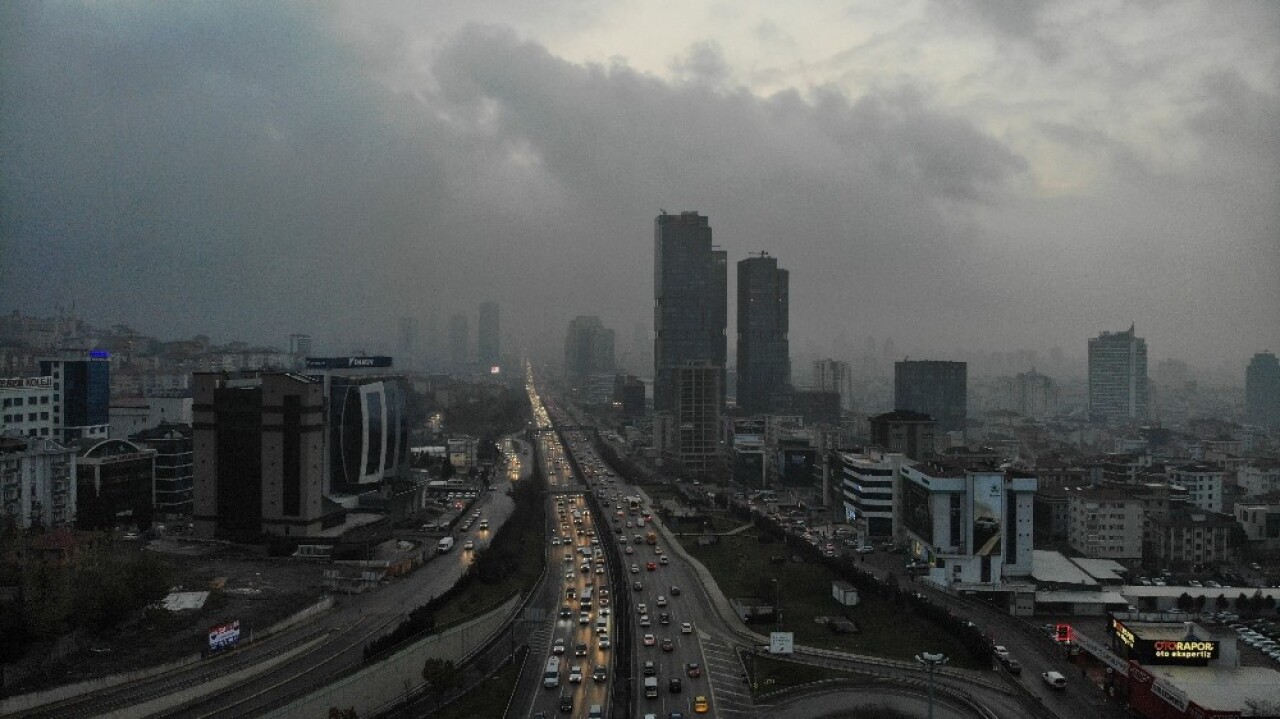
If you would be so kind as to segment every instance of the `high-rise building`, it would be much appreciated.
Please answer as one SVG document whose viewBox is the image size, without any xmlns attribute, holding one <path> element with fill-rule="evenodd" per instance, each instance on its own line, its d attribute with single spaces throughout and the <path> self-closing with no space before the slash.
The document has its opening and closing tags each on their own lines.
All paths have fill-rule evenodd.
<svg viewBox="0 0 1280 719">
<path fill-rule="evenodd" d="M 1088 341 L 1088 357 L 1089 411 L 1091 420 L 1108 423 L 1143 422 L 1148 419 L 1148 400 L 1147 349 L 1145 340 L 1136 337 L 1133 326 L 1126 332 L 1106 332 Z"/>
<path fill-rule="evenodd" d="M 40 359 L 40 376 L 52 376 L 54 398 L 51 406 L 55 441 L 66 445 L 78 439 L 105 439 L 109 434 L 110 376 L 110 365 L 108 353 L 99 349 L 86 353 L 74 351 L 57 358 Z"/>
<path fill-rule="evenodd" d="M 598 316 L 579 316 L 570 322 L 565 341 L 564 364 L 566 376 L 576 382 L 594 375 L 615 372 L 615 332 L 604 327 Z"/>
<path fill-rule="evenodd" d="M 711 474 L 717 467 L 720 455 L 720 443 L 723 389 L 720 385 L 723 378 L 723 369 L 707 361 L 674 368 L 672 375 L 675 386 L 674 405 L 671 412 L 662 414 L 670 417 L 670 422 L 659 422 L 670 435 L 669 446 L 688 472 L 698 475 Z"/>
<path fill-rule="evenodd" d="M 737 303 L 737 404 L 750 414 L 771 413 L 777 408 L 778 400 L 790 382 L 790 363 L 788 333 L 788 294 L 789 274 L 787 270 L 778 268 L 777 258 L 762 254 L 738 262 Z"/>
<path fill-rule="evenodd" d="M 723 404 L 727 319 L 727 253 L 712 245 L 712 231 L 707 217 L 691 210 L 675 215 L 661 214 L 655 218 L 654 285 L 655 292 L 654 337 L 654 404 L 656 412 L 668 412 L 674 409 L 676 397 L 675 371 L 692 363 L 708 363 L 720 371 L 721 377 L 717 384 Z"/>
<path fill-rule="evenodd" d="M 77 515 L 76 449 L 62 446 L 44 437 L 0 437 L 0 484 L 4 491 L 2 508 L 4 517 L 21 529 L 39 528 L 48 529 L 71 525 Z"/>
<path fill-rule="evenodd" d="M 1246 371 L 1245 391 L 1246 401 L 1246 415 L 1249 422 L 1270 427 L 1280 427 L 1280 361 L 1274 353 L 1263 352 L 1254 355 L 1250 362 Z"/>
<path fill-rule="evenodd" d="M 418 346 L 419 338 L 419 324 L 417 319 L 409 317 L 400 317 L 398 323 L 397 354 L 399 358 L 398 362 L 408 366 L 416 366 L 416 356 L 419 350 Z"/>
<path fill-rule="evenodd" d="M 300 334 L 297 333 L 289 335 L 289 353 L 294 356 L 304 358 L 312 353 L 312 337 L 308 334 Z"/>
<path fill-rule="evenodd" d="M 907 360 L 895 362 L 895 409 L 923 413 L 932 417 L 936 422 L 937 429 L 944 432 L 964 432 L 967 415 L 967 366 L 966 362 L 944 361 L 921 361 Z"/>
<path fill-rule="evenodd" d="M 460 371 L 466 369 L 470 362 L 469 341 L 469 323 L 466 314 L 458 313 L 450 317 L 449 330 L 450 360 L 453 371 Z"/>
<path fill-rule="evenodd" d="M 1036 419 L 1045 419 L 1056 413 L 1057 390 L 1051 378 L 1037 372 L 1033 369 L 1029 372 L 1016 374 L 1014 389 L 1014 409 L 1025 417 Z"/>
<path fill-rule="evenodd" d="M 842 411 L 851 411 L 853 398 L 850 367 L 847 362 L 831 359 L 813 361 L 812 382 L 815 389 L 838 392 L 840 399 L 840 406 Z"/>
<path fill-rule="evenodd" d="M 480 304 L 477 340 L 478 360 L 481 366 L 487 370 L 501 365 L 500 328 L 500 311 L 498 303 L 490 301 Z"/>
</svg>

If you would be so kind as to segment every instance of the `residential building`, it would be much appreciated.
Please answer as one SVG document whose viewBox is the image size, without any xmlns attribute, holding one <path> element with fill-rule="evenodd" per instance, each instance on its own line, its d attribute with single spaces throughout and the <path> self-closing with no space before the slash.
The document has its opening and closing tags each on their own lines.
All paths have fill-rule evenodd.
<svg viewBox="0 0 1280 719">
<path fill-rule="evenodd" d="M 1037 544 L 1067 541 L 1069 536 L 1071 523 L 1070 506 L 1071 495 L 1076 491 L 1076 487 L 1052 485 L 1037 489 L 1033 504 L 1034 534 Z"/>
<path fill-rule="evenodd" d="M 853 401 L 852 378 L 850 367 L 847 362 L 832 359 L 814 360 L 812 367 L 812 383 L 815 389 L 835 392 L 839 394 L 840 400 L 840 407 L 843 412 L 853 411 Z"/>
<path fill-rule="evenodd" d="M 1089 414 L 1093 421 L 1111 424 L 1118 423 L 1141 423 L 1147 421 L 1149 413 L 1147 362 L 1147 348 L 1145 340 L 1135 336 L 1133 326 L 1126 332 L 1106 332 L 1088 341 Z"/>
<path fill-rule="evenodd" d="M 1167 468 L 1168 482 L 1186 488 L 1189 503 L 1197 508 L 1211 512 L 1222 512 L 1224 504 L 1224 483 L 1226 472 L 1222 468 L 1203 464 L 1193 464 Z"/>
<path fill-rule="evenodd" d="M 687 210 L 677 215 L 661 214 L 655 218 L 654 285 L 655 291 L 654 338 L 654 408 L 656 412 L 670 412 L 675 409 L 678 394 L 676 374 L 694 362 L 717 368 L 721 376 L 716 383 L 720 395 L 718 403 L 723 404 L 726 355 L 727 301 L 727 253 L 712 245 L 712 232 L 708 218 Z"/>
<path fill-rule="evenodd" d="M 1142 543 L 1145 514 L 1143 502 L 1130 493 L 1118 488 L 1088 488 L 1068 493 L 1068 511 L 1070 519 L 1068 541 L 1072 548 L 1087 557 L 1120 560 L 1141 560 L 1143 555 Z"/>
<path fill-rule="evenodd" d="M 711 363 L 701 362 L 675 368 L 671 374 L 675 392 L 675 403 L 671 411 L 655 416 L 655 437 L 662 435 L 659 451 L 679 461 L 688 473 L 698 475 L 710 475 L 716 471 L 720 463 L 721 401 L 723 395 L 720 383 L 723 376 L 722 368 Z"/>
<path fill-rule="evenodd" d="M 937 422 L 937 429 L 943 432 L 965 432 L 967 416 L 967 366 L 965 362 L 904 360 L 895 363 L 895 386 L 894 408 L 898 410 L 906 410 L 930 415 Z"/>
<path fill-rule="evenodd" d="M 1254 355 L 1246 369 L 1245 392 L 1246 416 L 1249 422 L 1272 428 L 1280 428 L 1280 361 L 1272 352 L 1263 352 Z"/>
<path fill-rule="evenodd" d="M 1014 385 L 1014 410 L 1025 417 L 1036 419 L 1047 419 L 1057 413 L 1058 390 L 1052 379 L 1033 370 L 1029 372 L 1016 374 Z"/>
<path fill-rule="evenodd" d="M 77 510 L 77 488 L 75 478 L 77 449 L 60 445 L 44 437 L 0 437 L 0 497 L 3 501 L 0 523 L 10 523 L 22 530 L 36 528 L 49 529 L 73 525 Z"/>
<path fill-rule="evenodd" d="M 902 465 L 898 474 L 900 504 L 899 523 L 912 543 L 913 553 L 928 563 L 928 580 L 941 585 L 966 585 L 981 588 L 1029 577 L 1033 562 L 1033 500 L 1036 490 L 1035 476 L 1011 470 L 982 470 L 924 462 Z"/>
<path fill-rule="evenodd" d="M 1251 461 L 1237 469 L 1236 483 L 1244 492 L 1246 497 L 1253 497 L 1280 492 L 1280 461 Z"/>
<path fill-rule="evenodd" d="M 1234 508 L 1234 517 L 1242 528 L 1247 539 L 1254 548 L 1270 552 L 1280 548 L 1280 501 L 1273 497 L 1270 501 L 1253 503 L 1237 503 Z"/>
<path fill-rule="evenodd" d="M 133 434 L 130 438 L 138 447 L 155 450 L 154 509 L 158 516 L 169 518 L 185 517 L 191 515 L 193 508 L 194 466 L 193 453 L 193 431 L 191 425 L 164 423 Z"/>
<path fill-rule="evenodd" d="M 905 410 L 892 411 L 869 418 L 871 443 L 892 453 L 901 453 L 914 460 L 921 460 L 934 454 L 936 449 L 937 441 L 935 436 L 936 424 L 932 417 L 924 413 Z"/>
<path fill-rule="evenodd" d="M 1166 519 L 1155 521 L 1153 550 L 1155 562 L 1163 566 L 1192 568 L 1197 565 L 1205 565 L 1233 561 L 1237 555 L 1237 548 L 1233 543 L 1233 534 L 1240 529 L 1233 516 L 1196 509 L 1182 509 L 1172 513 Z"/>
<path fill-rule="evenodd" d="M 477 346 L 478 361 L 485 371 L 492 371 L 492 367 L 501 367 L 500 315 L 500 308 L 497 302 L 488 301 L 481 304 L 479 310 Z"/>
<path fill-rule="evenodd" d="M 777 259 L 763 253 L 740 261 L 737 266 L 737 405 L 749 414 L 764 414 L 774 411 L 779 405 L 779 397 L 790 383 L 788 271 L 778 267 Z"/>
</svg>

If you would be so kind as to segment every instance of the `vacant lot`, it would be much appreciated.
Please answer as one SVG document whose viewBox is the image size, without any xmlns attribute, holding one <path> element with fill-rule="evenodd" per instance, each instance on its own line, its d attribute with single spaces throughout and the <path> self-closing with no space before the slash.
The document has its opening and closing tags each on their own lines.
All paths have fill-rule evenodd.
<svg viewBox="0 0 1280 719">
<path fill-rule="evenodd" d="M 759 543 L 755 529 L 722 538 L 714 545 L 700 546 L 691 538 L 683 538 L 684 547 L 708 568 L 727 598 L 751 596 L 773 601 L 776 596 L 782 609 L 782 621 L 777 630 L 794 632 L 797 644 L 890 658 L 908 660 L 921 651 L 942 652 L 950 656 L 953 666 L 970 667 L 969 655 L 958 642 L 935 625 L 888 601 L 864 595 L 860 605 L 842 608 L 831 596 L 831 584 L 836 576 L 820 564 L 793 562 L 791 551 L 782 543 Z M 862 632 L 855 634 L 836 634 L 814 620 L 818 617 L 843 615 L 857 623 Z M 771 625 L 756 625 L 757 631 L 766 632 L 776 629 Z M 771 557 L 786 557 L 786 561 L 778 563 Z"/>
</svg>

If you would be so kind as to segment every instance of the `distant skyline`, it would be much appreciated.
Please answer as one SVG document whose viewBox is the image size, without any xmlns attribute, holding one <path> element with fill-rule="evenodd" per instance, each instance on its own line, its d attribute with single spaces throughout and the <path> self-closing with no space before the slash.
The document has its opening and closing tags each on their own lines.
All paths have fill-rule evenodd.
<svg viewBox="0 0 1280 719">
<path fill-rule="evenodd" d="M 840 341 L 893 337 L 902 354 L 1062 348 L 1066 357 L 1083 358 L 1090 337 L 1136 325 L 1155 362 L 1172 356 L 1205 368 L 1244 366 L 1254 354 L 1280 346 L 1280 2 L 1161 3 L 964 1 L 763 3 L 564 2 L 541 6 L 498 2 L 267 4 L 5 3 L 0 13 L 0 309 L 47 316 L 70 304 L 94 324 L 126 323 L 163 338 L 208 335 L 282 346 L 293 331 L 313 334 L 318 346 L 395 345 L 398 318 L 445 318 L 492 300 L 501 304 L 504 352 L 526 347 L 555 358 L 568 320 L 594 313 L 610 328 L 652 324 L 652 219 L 661 209 L 705 214 L 730 263 L 767 250 L 790 269 L 791 354 L 833 354 Z"/>
</svg>

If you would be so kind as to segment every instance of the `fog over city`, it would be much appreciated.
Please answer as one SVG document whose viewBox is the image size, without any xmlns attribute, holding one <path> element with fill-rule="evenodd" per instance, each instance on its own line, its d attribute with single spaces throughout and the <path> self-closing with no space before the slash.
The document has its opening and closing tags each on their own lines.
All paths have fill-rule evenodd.
<svg viewBox="0 0 1280 719">
<path fill-rule="evenodd" d="M 1273 2 L 739 2 L 468 2 L 423 3 L 3 3 L 0 14 L 0 310 L 46 315 L 71 306 L 91 323 L 124 323 L 164 339 L 197 334 L 283 346 L 289 332 L 309 332 L 326 351 L 394 346 L 397 316 L 446 320 L 489 299 L 502 304 L 504 345 L 555 354 L 574 315 L 595 313 L 625 341 L 653 321 L 653 216 L 692 209 L 707 216 L 731 263 L 765 250 L 790 272 L 792 350 L 830 351 L 838 337 L 859 348 L 866 337 L 892 338 L 903 353 L 1060 347 L 1082 356 L 1088 337 L 1135 324 L 1156 357 L 1242 368 L 1252 353 L 1280 347 L 1280 4 Z"/>
</svg>

